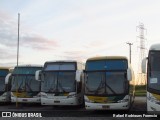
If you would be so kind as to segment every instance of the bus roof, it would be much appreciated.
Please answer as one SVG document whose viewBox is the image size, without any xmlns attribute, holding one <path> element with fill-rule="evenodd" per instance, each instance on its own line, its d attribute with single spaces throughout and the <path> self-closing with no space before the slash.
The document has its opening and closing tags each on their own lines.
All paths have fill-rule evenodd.
<svg viewBox="0 0 160 120">
<path fill-rule="evenodd" d="M 65 62 L 78 62 L 75 60 L 56 60 L 54 61 L 47 61 L 44 63 L 52 63 Z"/>
<path fill-rule="evenodd" d="M 113 59 L 127 59 L 128 61 L 128 58 L 124 56 L 102 56 L 98 57 L 94 57 L 87 59 L 87 61 L 91 61 L 94 60 L 92 61 L 96 60 L 100 60 Z"/>
<path fill-rule="evenodd" d="M 31 64 L 33 65 L 18 65 L 18 67 L 42 67 L 42 65 L 37 65 Z M 17 67 L 16 65 L 15 67 Z"/>
<path fill-rule="evenodd" d="M 0 69 L 8 69 L 9 70 L 11 68 L 7 67 L 0 67 Z"/>
<path fill-rule="evenodd" d="M 148 50 L 160 50 L 160 43 L 156 44 L 151 45 L 150 49 Z"/>
</svg>

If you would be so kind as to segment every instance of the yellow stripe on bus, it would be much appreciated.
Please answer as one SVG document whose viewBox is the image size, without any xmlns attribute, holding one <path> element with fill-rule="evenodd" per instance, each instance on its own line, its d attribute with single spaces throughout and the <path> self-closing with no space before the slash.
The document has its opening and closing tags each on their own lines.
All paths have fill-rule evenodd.
<svg viewBox="0 0 160 120">
<path fill-rule="evenodd" d="M 154 93 L 151 94 L 158 100 L 160 100 L 160 95 L 156 94 L 152 94 Z"/>
<path fill-rule="evenodd" d="M 109 97 L 105 97 L 97 96 L 87 96 L 89 100 L 90 100 L 96 103 L 112 103 L 116 101 L 113 99 L 109 99 Z"/>
<path fill-rule="evenodd" d="M 13 95 L 17 97 L 24 98 L 29 98 L 31 97 L 27 95 L 27 92 L 20 92 L 22 93 L 17 92 L 13 92 Z"/>
</svg>

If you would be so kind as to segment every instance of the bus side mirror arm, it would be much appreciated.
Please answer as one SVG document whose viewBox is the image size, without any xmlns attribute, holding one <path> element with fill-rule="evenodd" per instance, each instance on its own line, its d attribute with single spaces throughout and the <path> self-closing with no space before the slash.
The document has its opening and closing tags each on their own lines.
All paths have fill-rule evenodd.
<svg viewBox="0 0 160 120">
<path fill-rule="evenodd" d="M 142 73 L 144 73 L 145 75 L 146 71 L 146 65 L 148 58 L 147 57 L 143 59 L 142 62 L 141 67 Z"/>
<path fill-rule="evenodd" d="M 5 77 L 5 84 L 8 84 L 10 78 L 12 74 L 10 73 L 6 75 L 8 76 Z"/>
<path fill-rule="evenodd" d="M 40 74 L 41 74 L 41 70 L 37 70 L 35 73 L 35 80 L 40 81 L 41 81 Z"/>
</svg>

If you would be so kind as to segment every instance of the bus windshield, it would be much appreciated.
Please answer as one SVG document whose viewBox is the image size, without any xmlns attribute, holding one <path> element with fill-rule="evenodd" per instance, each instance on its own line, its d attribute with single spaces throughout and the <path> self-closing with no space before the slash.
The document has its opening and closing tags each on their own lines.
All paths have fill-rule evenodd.
<svg viewBox="0 0 160 120">
<path fill-rule="evenodd" d="M 160 93 L 160 51 L 150 51 L 149 55 L 149 59 L 148 64 L 149 65 L 148 68 L 148 81 L 147 83 L 149 88 L 153 90 L 159 91 Z"/>
<path fill-rule="evenodd" d="M 89 64 L 86 64 L 86 77 L 85 88 L 85 92 L 86 94 L 90 94 L 97 95 L 95 94 L 102 95 L 110 95 L 125 94 L 128 90 L 128 84 L 126 76 L 127 65 L 127 61 L 125 60 L 116 60 L 110 61 L 112 60 L 107 61 L 107 60 L 105 61 L 98 61 L 86 62 Z"/>
<path fill-rule="evenodd" d="M 111 95 L 122 94 L 126 93 L 127 88 L 127 84 L 125 83 L 127 83 L 126 74 L 123 72 L 88 72 L 87 75 L 86 85 L 85 90 L 87 94 L 104 94 Z"/>
<path fill-rule="evenodd" d="M 9 71 L 8 69 L 0 69 L 0 91 L 5 91 L 5 79 L 6 75 L 10 72 Z"/>
<path fill-rule="evenodd" d="M 5 77 L 1 77 L 0 75 L 0 91 L 5 91 Z"/>
<path fill-rule="evenodd" d="M 17 76 L 13 76 L 12 79 L 12 86 L 11 91 L 15 91 L 18 90 L 20 92 L 25 92 L 23 91 L 30 92 L 36 92 L 40 91 L 40 82 L 35 80 L 34 77 L 35 79 L 34 75 L 19 75 Z"/>
<path fill-rule="evenodd" d="M 35 73 L 37 70 L 41 70 L 43 68 L 41 67 L 15 67 L 14 71 L 13 69 L 12 78 L 12 86 L 11 91 L 16 91 L 16 90 L 20 91 L 33 92 L 39 92 L 40 90 L 40 82 L 35 80 Z"/>
<path fill-rule="evenodd" d="M 42 86 L 42 90 L 43 92 L 54 93 L 62 93 L 75 92 L 76 88 L 75 79 L 75 72 L 65 72 L 67 71 L 63 72 L 64 71 L 58 72 L 51 72 L 45 71 L 42 76 L 44 77 L 42 78 L 44 82 L 43 82 Z"/>
</svg>

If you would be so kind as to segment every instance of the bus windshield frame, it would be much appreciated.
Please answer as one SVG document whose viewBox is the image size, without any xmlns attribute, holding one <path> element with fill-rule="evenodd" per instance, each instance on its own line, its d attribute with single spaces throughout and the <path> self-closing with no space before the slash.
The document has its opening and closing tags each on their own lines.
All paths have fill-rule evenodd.
<svg viewBox="0 0 160 120">
<path fill-rule="evenodd" d="M 100 60 L 97 62 L 100 62 L 100 61 L 104 62 L 101 64 L 104 66 L 99 67 L 100 66 L 100 63 L 97 64 L 99 65 L 95 65 L 95 63 L 96 61 L 92 61 L 94 65 L 97 66 L 98 66 L 98 69 L 94 68 L 90 69 L 87 69 L 87 64 L 91 61 L 87 61 L 86 65 L 85 76 L 86 74 L 85 89 L 85 94 L 88 95 L 108 96 L 122 95 L 130 93 L 129 92 L 129 83 L 127 79 L 127 75 L 128 61 L 125 59 L 112 60 L 108 59 L 110 60 Z M 88 89 L 90 88 L 87 88 L 88 82 L 90 78 L 89 77 L 89 74 L 93 74 L 90 77 L 93 77 L 93 78 L 91 78 L 92 86 L 94 88 L 93 84 L 97 82 L 97 86 L 95 86 L 96 87 L 94 91 Z M 120 78 L 123 81 L 121 82 L 119 81 Z M 121 66 L 118 69 L 117 65 Z M 122 61 L 123 64 L 120 64 L 121 60 Z M 97 72 L 98 74 L 99 72 L 99 78 L 98 76 Z M 97 80 L 95 78 L 100 79 L 96 81 Z M 118 85 L 122 84 L 121 85 L 121 86 Z M 118 77 L 119 79 L 117 79 Z M 94 79 L 94 83 L 93 81 Z M 116 87 L 115 85 L 116 83 Z M 108 64 L 105 64 L 106 63 Z"/>
</svg>

